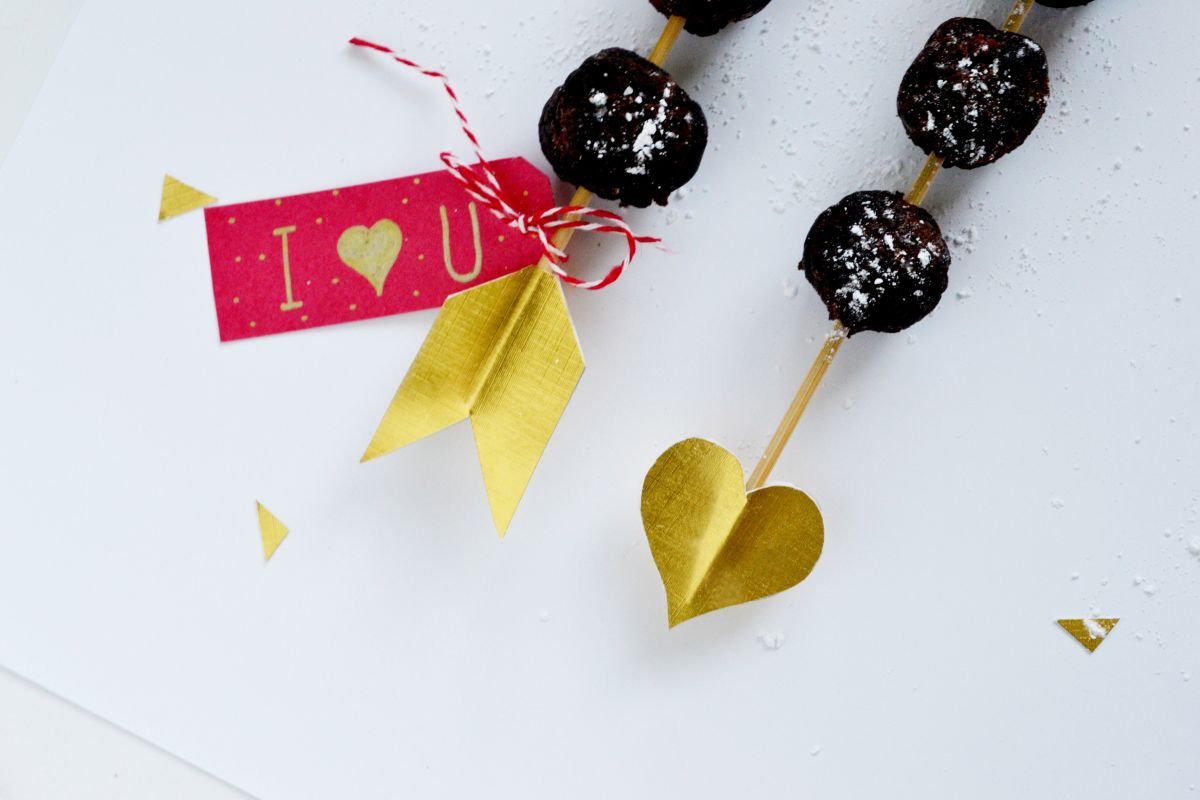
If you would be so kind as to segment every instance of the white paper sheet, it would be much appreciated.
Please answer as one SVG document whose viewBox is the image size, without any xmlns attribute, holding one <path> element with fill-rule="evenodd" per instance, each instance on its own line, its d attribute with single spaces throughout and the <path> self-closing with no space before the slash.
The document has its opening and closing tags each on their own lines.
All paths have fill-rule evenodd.
<svg viewBox="0 0 1200 800">
<path fill-rule="evenodd" d="M 366 466 L 357 460 L 433 318 L 427 313 L 219 346 L 200 215 L 154 222 L 165 171 L 227 201 L 248 200 L 430 170 L 447 145 L 467 152 L 437 87 L 343 45 L 351 34 L 377 38 L 452 74 L 489 154 L 539 158 L 535 126 L 541 104 L 570 68 L 603 45 L 649 48 L 662 21 L 645 2 L 401 3 L 212 2 L 168 5 L 126 0 L 86 6 L 0 176 L 0 663 L 264 799 L 349 797 L 1096 796 L 1186 797 L 1200 775 L 1193 748 L 1200 730 L 1200 559 L 1188 549 L 1200 538 L 1196 222 L 1200 207 L 1200 83 L 1193 38 L 1200 11 L 1193 0 L 1035 11 L 1027 30 L 1048 48 L 1055 85 L 1047 118 L 1026 145 L 991 169 L 944 175 L 929 202 L 956 248 L 950 290 L 937 312 L 906 335 L 859 337 L 847 344 L 775 473 L 818 499 L 827 520 L 826 552 L 810 579 L 785 595 L 667 629 L 661 588 L 637 517 L 641 478 L 663 448 L 691 434 L 716 439 L 753 462 L 829 325 L 794 264 L 814 215 L 856 188 L 903 188 L 921 162 L 893 114 L 902 69 L 938 22 L 971 9 L 998 21 L 1007 2 L 778 1 L 762 16 L 713 39 L 686 38 L 669 65 L 708 110 L 713 139 L 699 177 L 672 208 L 629 212 L 638 229 L 663 235 L 672 253 L 647 253 L 611 291 L 569 297 L 589 367 L 504 542 L 494 537 L 468 430 L 463 426 Z M 1098 652 L 1089 656 L 1053 620 L 1095 612 L 1123 620 Z M 254 512 L 259 499 L 288 522 L 291 536 L 264 567 Z"/>
</svg>

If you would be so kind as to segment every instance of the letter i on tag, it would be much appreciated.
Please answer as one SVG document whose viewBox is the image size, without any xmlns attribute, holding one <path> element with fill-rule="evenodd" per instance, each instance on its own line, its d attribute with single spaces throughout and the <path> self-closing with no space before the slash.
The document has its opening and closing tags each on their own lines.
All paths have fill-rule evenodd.
<svg viewBox="0 0 1200 800">
<path fill-rule="evenodd" d="M 295 225 L 274 229 L 273 235 L 281 237 L 283 272 L 286 297 L 286 301 L 280 305 L 280 311 L 284 312 L 295 310 L 302 307 L 303 303 L 294 300 L 292 286 L 288 253 L 288 244 L 287 235 L 297 230 Z"/>
</svg>

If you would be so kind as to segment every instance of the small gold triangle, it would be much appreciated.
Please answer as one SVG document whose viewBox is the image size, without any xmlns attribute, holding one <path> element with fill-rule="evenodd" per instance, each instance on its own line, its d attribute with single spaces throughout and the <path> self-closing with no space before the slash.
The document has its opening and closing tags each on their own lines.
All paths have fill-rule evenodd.
<svg viewBox="0 0 1200 800">
<path fill-rule="evenodd" d="M 1103 642 L 1118 622 L 1120 618 L 1111 618 L 1095 619 L 1090 618 L 1086 619 L 1057 619 L 1058 624 L 1090 652 L 1094 652 Z"/>
<path fill-rule="evenodd" d="M 290 530 L 260 502 L 257 502 L 257 510 L 264 557 L 264 561 L 269 561 L 288 534 Z"/>
<path fill-rule="evenodd" d="M 186 184 L 168 175 L 164 175 L 159 217 L 160 221 L 197 209 L 216 203 L 217 199 Z"/>
</svg>

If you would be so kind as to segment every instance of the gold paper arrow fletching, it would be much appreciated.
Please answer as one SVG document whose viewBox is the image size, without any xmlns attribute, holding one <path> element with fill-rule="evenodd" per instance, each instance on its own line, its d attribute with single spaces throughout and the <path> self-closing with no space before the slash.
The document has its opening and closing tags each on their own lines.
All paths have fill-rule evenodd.
<svg viewBox="0 0 1200 800">
<path fill-rule="evenodd" d="M 392 451 L 470 417 L 494 522 L 503 537 L 537 463 L 583 372 L 584 363 L 560 286 L 553 276 L 535 266 L 448 297 L 361 460 L 366 461 Z"/>
</svg>

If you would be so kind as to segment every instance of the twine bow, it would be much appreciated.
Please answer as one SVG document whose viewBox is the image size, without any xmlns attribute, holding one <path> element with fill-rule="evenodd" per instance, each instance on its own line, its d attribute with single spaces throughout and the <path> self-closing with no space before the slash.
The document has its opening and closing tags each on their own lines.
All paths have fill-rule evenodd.
<svg viewBox="0 0 1200 800">
<path fill-rule="evenodd" d="M 582 206 L 556 206 L 531 214 L 519 211 L 489 162 L 484 156 L 477 138 L 472 131 L 457 94 L 444 73 L 427 69 L 408 59 L 398 55 L 388 47 L 355 37 L 350 40 L 350 44 L 383 53 L 398 63 L 440 81 L 450 99 L 464 134 L 473 147 L 477 163 L 469 166 L 451 152 L 440 152 L 440 158 L 450 174 L 463 188 L 465 192 L 499 219 L 522 234 L 537 236 L 550 270 L 565 283 L 587 290 L 601 289 L 615 281 L 634 258 L 640 244 L 659 244 L 660 238 L 635 234 L 622 217 L 614 212 Z M 598 280 L 586 281 L 570 274 L 561 267 L 570 257 L 553 243 L 554 233 L 566 229 L 576 229 L 580 231 L 622 235 L 628 247 L 625 257 Z"/>
</svg>

